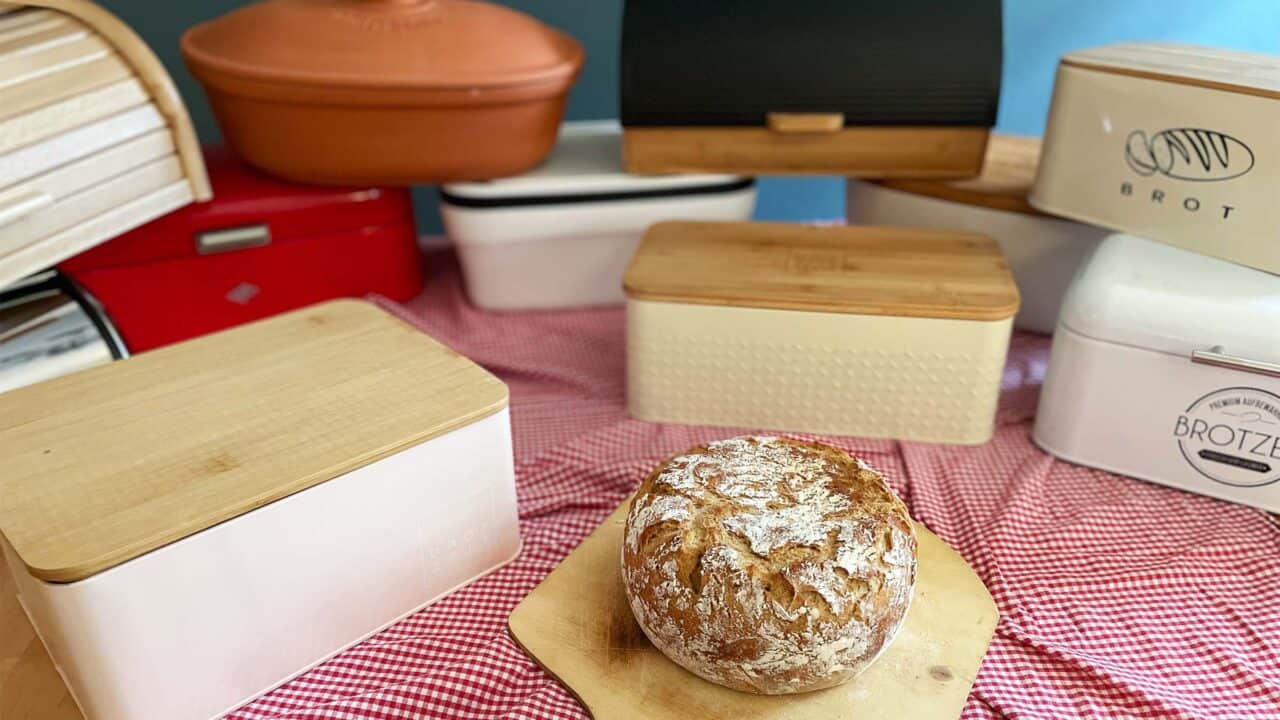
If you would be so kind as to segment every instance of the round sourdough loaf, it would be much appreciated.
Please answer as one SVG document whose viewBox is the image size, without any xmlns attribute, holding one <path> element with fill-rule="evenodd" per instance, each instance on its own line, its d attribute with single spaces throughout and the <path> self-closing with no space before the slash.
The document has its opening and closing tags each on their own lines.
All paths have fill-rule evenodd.
<svg viewBox="0 0 1280 720">
<path fill-rule="evenodd" d="M 829 445 L 768 437 L 740 437 L 696 447 L 664 463 L 649 475 L 634 497 L 627 518 L 622 553 L 623 579 L 634 615 L 649 639 L 670 659 L 704 679 L 741 691 L 764 694 L 797 693 L 829 687 L 850 679 L 871 664 L 899 630 L 913 597 L 918 547 L 908 512 L 880 475 L 859 460 Z"/>
</svg>

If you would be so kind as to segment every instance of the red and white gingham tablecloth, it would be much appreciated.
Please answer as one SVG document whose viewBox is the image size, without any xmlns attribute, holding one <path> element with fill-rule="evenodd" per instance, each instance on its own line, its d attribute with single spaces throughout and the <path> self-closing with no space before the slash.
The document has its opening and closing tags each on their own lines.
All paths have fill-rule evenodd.
<svg viewBox="0 0 1280 720">
<path fill-rule="evenodd" d="M 1043 453 L 1028 439 L 1050 340 L 1016 333 L 1006 372 L 995 439 L 977 448 L 849 438 L 823 438 L 861 456 L 886 473 L 917 519 L 959 551 L 984 579 L 1002 615 L 963 718 L 1280 718 L 1280 518 L 1266 513 L 1061 462 Z M 578 703 L 514 644 L 505 630 L 509 611 L 625 498 L 650 468 L 674 451 L 736 431 L 638 422 L 627 417 L 624 394 L 624 317 L 620 308 L 568 312 L 499 314 L 477 311 L 467 303 L 452 254 L 431 255 L 427 292 L 403 308 L 384 306 L 496 373 L 510 385 L 523 551 L 516 561 L 234 713 L 234 720 L 466 718 L 475 719 L 586 718 Z"/>
</svg>

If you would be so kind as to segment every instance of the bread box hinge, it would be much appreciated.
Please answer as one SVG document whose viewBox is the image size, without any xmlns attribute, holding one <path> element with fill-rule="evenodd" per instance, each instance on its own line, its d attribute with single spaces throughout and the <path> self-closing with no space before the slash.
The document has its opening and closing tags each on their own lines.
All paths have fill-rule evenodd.
<svg viewBox="0 0 1280 720">
<path fill-rule="evenodd" d="M 1273 377 L 1280 377 L 1280 364 L 1262 361 L 1253 360 L 1227 354 L 1223 346 L 1215 346 L 1207 350 L 1194 350 L 1191 354 L 1191 359 L 1193 363 L 1203 364 L 1248 372 Z"/>
<path fill-rule="evenodd" d="M 774 132 L 788 134 L 808 134 L 837 132 L 844 129 L 845 123 L 845 117 L 843 113 L 793 113 L 771 112 L 766 117 L 768 128 Z"/>
</svg>

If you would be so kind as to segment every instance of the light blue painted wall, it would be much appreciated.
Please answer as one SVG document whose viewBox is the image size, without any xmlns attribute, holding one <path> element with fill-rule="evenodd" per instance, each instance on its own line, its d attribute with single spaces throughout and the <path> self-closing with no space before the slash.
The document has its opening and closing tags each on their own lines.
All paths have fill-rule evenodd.
<svg viewBox="0 0 1280 720">
<path fill-rule="evenodd" d="M 1043 128 L 1058 56 L 1072 49 L 1129 40 L 1173 40 L 1280 54 L 1280 0 L 1005 0 L 1005 55 L 1004 88 L 999 117 L 999 129 L 1020 134 L 1039 134 Z M 506 4 L 528 12 L 580 38 L 590 58 L 570 101 L 569 118 L 588 119 L 615 116 L 618 37 L 622 0 L 504 0 Z M 187 25 L 224 13 L 245 0 L 110 0 L 104 3 L 141 33 L 172 70 L 194 114 L 201 137 L 209 143 L 219 138 L 202 93 L 184 70 L 177 48 L 177 37 Z M 802 219 L 843 217 L 843 181 L 827 178 L 764 179 L 757 215 L 764 219 Z M 419 221 L 426 232 L 438 232 L 433 190 L 420 190 Z M 878 2 L 887 0 L 848 0 L 852 2 Z"/>
</svg>

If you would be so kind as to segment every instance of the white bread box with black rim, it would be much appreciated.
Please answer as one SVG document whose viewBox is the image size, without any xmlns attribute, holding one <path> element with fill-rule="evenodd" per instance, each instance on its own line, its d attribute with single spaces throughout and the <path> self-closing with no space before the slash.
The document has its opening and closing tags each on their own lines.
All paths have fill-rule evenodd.
<svg viewBox="0 0 1280 720">
<path fill-rule="evenodd" d="M 641 176 L 627 174 L 622 167 L 622 129 L 615 121 L 566 122 L 553 153 L 538 167 L 524 175 L 491 181 L 450 184 L 441 189 L 441 213 L 444 226 L 458 253 L 470 298 L 479 307 L 494 310 L 522 310 L 622 304 L 622 275 L 646 228 L 662 220 L 749 220 L 754 210 L 756 194 L 755 179 L 730 175 L 696 174 Z"/>
<path fill-rule="evenodd" d="M 1149 43 L 1118 45 L 1066 54 L 1059 66 L 1038 174 L 1029 201 L 1042 211 L 1122 231 L 1271 272 L 1280 273 L 1280 131 L 1280 57 L 1182 45 Z"/>
<path fill-rule="evenodd" d="M 1280 277 L 1128 235 L 1113 235 L 1105 240 L 1082 269 L 1067 296 L 1054 341 L 1033 434 L 1037 445 L 1065 460 L 1280 513 L 1280 313 Z"/>
<path fill-rule="evenodd" d="M 90 720 L 202 720 L 222 714 L 513 558 L 520 550 L 506 385 L 475 364 L 367 302 L 344 300 L 315 306 L 0 395 L 0 445 L 6 452 L 0 479 L 0 543 L 22 604 L 79 706 Z"/>
</svg>

